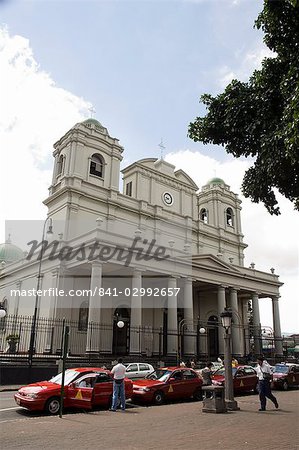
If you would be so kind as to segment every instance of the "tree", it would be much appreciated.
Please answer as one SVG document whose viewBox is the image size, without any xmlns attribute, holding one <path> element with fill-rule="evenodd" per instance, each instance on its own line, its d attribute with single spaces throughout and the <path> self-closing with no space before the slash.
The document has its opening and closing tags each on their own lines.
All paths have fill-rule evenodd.
<svg viewBox="0 0 299 450">
<path fill-rule="evenodd" d="M 224 145 L 227 152 L 236 157 L 254 157 L 254 163 L 245 173 L 242 185 L 242 193 L 254 202 L 263 202 L 270 214 L 281 214 L 274 191 L 274 187 L 294 204 L 295 209 L 299 210 L 299 47 L 299 0 L 265 0 L 263 10 L 259 15 L 255 23 L 256 28 L 264 30 L 264 43 L 274 52 L 273 58 L 264 58 L 261 70 L 254 71 L 248 82 L 234 80 L 225 88 L 224 92 L 214 97 L 208 94 L 201 95 L 201 100 L 208 110 L 206 116 L 197 118 L 189 126 L 188 134 L 194 141 Z"/>
</svg>

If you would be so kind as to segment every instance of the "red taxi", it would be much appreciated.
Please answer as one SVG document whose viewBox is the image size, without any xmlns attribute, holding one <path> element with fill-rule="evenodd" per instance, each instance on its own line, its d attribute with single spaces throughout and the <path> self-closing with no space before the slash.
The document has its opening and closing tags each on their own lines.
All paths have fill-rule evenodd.
<svg viewBox="0 0 299 450">
<path fill-rule="evenodd" d="M 75 368 L 66 370 L 65 374 L 64 393 L 64 407 L 74 407 L 78 408 L 91 409 L 95 406 L 111 406 L 113 387 L 113 376 L 109 371 L 99 368 Z M 60 373 L 49 380 L 30 384 L 21 388 L 14 396 L 16 403 L 20 406 L 31 410 L 44 411 L 50 414 L 57 414 L 60 407 L 60 397 L 62 374 Z M 125 390 L 126 398 L 131 398 L 133 392 L 132 388 L 133 384 L 131 380 L 125 378 Z"/>
<path fill-rule="evenodd" d="M 233 380 L 234 393 L 241 393 L 251 391 L 257 392 L 258 386 L 258 378 L 255 370 L 250 366 L 244 365 L 240 365 L 232 368 Z M 212 374 L 212 379 L 214 384 L 224 385 L 225 379 L 225 370 L 223 366 L 221 369 L 219 369 Z"/>
<path fill-rule="evenodd" d="M 287 390 L 291 387 L 295 386 L 299 386 L 299 365 L 290 363 L 281 363 L 275 365 L 273 373 L 272 388 Z"/>
<path fill-rule="evenodd" d="M 142 380 L 135 380 L 133 383 L 133 390 L 132 401 L 139 402 L 153 403 L 159 405 L 168 400 L 174 400 L 192 397 L 197 400 L 202 400 L 202 379 L 193 369 L 176 367 L 160 368 Z"/>
</svg>

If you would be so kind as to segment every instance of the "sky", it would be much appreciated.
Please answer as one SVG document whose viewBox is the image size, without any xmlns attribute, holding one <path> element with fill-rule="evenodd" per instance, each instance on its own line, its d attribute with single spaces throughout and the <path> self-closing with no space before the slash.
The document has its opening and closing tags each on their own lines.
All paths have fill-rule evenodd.
<svg viewBox="0 0 299 450">
<path fill-rule="evenodd" d="M 245 266 L 254 261 L 256 269 L 268 272 L 272 266 L 284 284 L 281 290 L 280 308 L 282 332 L 299 332 L 298 292 L 298 214 L 288 200 L 278 196 L 282 212 L 280 217 L 271 217 L 262 204 L 253 204 L 241 195 L 240 188 L 244 172 L 251 164 L 250 159 L 235 159 L 228 155 L 223 147 L 195 143 L 187 137 L 188 124 L 205 111 L 198 100 L 203 93 L 218 94 L 234 77 L 246 81 L 254 69 L 259 68 L 263 57 L 272 55 L 263 42 L 262 32 L 253 28 L 253 23 L 262 7 L 262 2 L 249 0 L 154 0 L 150 1 L 44 0 L 0 0 L 0 162 L 1 207 L 0 212 L 0 242 L 4 241 L 9 230 L 5 230 L 5 219 L 43 219 L 46 215 L 46 208 L 41 204 L 48 194 L 53 165 L 53 143 L 75 124 L 93 114 L 125 148 L 123 167 L 138 159 L 149 157 L 160 157 L 159 144 L 162 138 L 165 147 L 164 158 L 187 172 L 200 187 L 215 175 L 221 177 L 242 200 L 242 230 L 248 247 L 245 251 Z M 262 300 L 260 304 L 262 325 L 272 326 L 271 300 Z"/>
</svg>

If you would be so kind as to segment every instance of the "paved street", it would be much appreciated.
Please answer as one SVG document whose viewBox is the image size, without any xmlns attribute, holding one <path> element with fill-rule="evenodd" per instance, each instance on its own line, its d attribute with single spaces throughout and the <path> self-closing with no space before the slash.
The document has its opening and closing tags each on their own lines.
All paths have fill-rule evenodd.
<svg viewBox="0 0 299 450">
<path fill-rule="evenodd" d="M 224 414 L 212 414 L 202 413 L 202 402 L 188 402 L 148 407 L 131 407 L 124 413 L 120 412 L 114 413 L 104 410 L 86 413 L 78 412 L 71 412 L 64 415 L 63 419 L 27 412 L 19 408 L 13 409 L 15 405 L 12 401 L 13 392 L 1 392 L 0 397 L 1 450 L 20 449 L 78 449 L 87 448 L 114 449 L 121 448 L 125 450 L 166 448 L 177 449 L 191 446 L 202 450 L 219 449 L 225 450 L 258 448 L 262 450 L 295 450 L 299 448 L 298 420 L 299 416 L 299 390 L 285 392 L 275 391 L 280 405 L 278 411 L 269 403 L 269 410 L 264 413 L 258 412 L 258 395 L 247 395 L 237 398 L 241 411 Z"/>
</svg>

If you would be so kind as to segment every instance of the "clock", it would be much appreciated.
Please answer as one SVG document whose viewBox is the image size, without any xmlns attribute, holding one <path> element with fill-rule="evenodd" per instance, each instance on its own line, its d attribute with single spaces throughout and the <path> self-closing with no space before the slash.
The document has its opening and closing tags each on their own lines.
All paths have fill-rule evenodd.
<svg viewBox="0 0 299 450">
<path fill-rule="evenodd" d="M 162 196 L 162 199 L 164 203 L 168 206 L 171 206 L 173 204 L 174 200 L 172 194 L 171 194 L 168 192 L 164 192 Z"/>
</svg>

